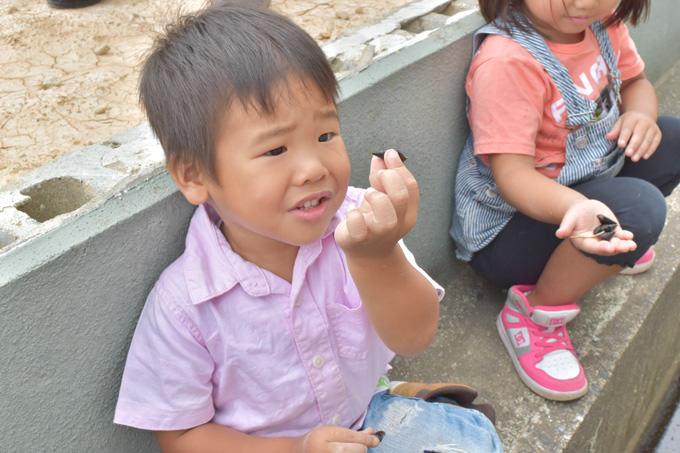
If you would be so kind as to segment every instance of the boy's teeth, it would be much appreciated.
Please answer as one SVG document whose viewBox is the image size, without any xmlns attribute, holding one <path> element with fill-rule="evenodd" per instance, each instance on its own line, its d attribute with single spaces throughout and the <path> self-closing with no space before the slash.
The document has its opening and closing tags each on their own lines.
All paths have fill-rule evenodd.
<svg viewBox="0 0 680 453">
<path fill-rule="evenodd" d="M 305 202 L 301 207 L 303 209 L 308 209 L 316 206 L 319 204 L 319 200 L 317 199 L 315 200 L 310 200 Z"/>
</svg>

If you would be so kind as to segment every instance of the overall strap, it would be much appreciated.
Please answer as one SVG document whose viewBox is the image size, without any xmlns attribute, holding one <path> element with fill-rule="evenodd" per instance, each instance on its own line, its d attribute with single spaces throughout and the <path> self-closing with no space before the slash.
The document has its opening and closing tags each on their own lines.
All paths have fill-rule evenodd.
<svg viewBox="0 0 680 453">
<path fill-rule="evenodd" d="M 617 99 L 620 103 L 620 99 L 621 73 L 619 69 L 609 35 L 606 30 L 602 21 L 597 21 L 590 26 L 598 42 L 600 49 L 600 51 L 608 67 L 610 83 L 616 94 Z"/>
</svg>

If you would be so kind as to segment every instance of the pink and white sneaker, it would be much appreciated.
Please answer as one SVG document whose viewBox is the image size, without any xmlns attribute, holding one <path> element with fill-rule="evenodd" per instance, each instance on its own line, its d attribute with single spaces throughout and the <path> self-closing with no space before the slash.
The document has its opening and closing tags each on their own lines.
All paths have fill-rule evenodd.
<svg viewBox="0 0 680 453">
<path fill-rule="evenodd" d="M 587 391 L 588 386 L 583 369 L 576 356 L 568 335 L 565 324 L 571 320 L 580 312 L 578 305 L 544 306 L 531 307 L 524 295 L 534 289 L 535 285 L 515 285 L 510 288 L 503 308 L 497 319 L 497 329 L 504 344 L 522 381 L 534 392 L 550 400 L 567 401 L 582 397 Z"/>
<path fill-rule="evenodd" d="M 653 262 L 655 258 L 655 254 L 654 247 L 650 246 L 648 250 L 638 260 L 632 267 L 626 267 L 618 273 L 625 275 L 634 275 L 642 273 L 646 271 L 651 267 Z"/>
</svg>

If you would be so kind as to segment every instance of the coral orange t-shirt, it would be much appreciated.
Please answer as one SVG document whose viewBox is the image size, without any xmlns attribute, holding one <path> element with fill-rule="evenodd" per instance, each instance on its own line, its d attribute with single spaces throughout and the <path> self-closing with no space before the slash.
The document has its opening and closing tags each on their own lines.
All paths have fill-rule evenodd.
<svg viewBox="0 0 680 453">
<path fill-rule="evenodd" d="M 472 60 L 466 81 L 466 91 L 469 98 L 469 122 L 473 133 L 475 154 L 482 156 L 497 153 L 533 155 L 537 170 L 551 178 L 557 177 L 565 161 L 566 142 L 569 131 L 566 127 L 566 107 L 559 90 L 541 64 L 519 44 L 509 38 L 499 35 L 490 35 L 485 39 Z M 580 94 L 593 100 L 597 99 L 608 84 L 608 69 L 593 31 L 587 28 L 583 41 L 572 44 L 547 42 L 548 46 L 557 59 L 567 68 Z M 624 24 L 607 28 L 622 80 L 630 79 L 642 73 L 644 64 Z"/>
</svg>

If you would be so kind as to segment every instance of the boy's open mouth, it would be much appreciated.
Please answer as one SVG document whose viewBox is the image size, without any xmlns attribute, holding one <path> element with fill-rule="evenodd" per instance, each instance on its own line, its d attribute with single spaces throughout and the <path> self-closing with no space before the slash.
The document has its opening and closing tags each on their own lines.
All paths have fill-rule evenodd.
<svg viewBox="0 0 680 453">
<path fill-rule="evenodd" d="M 305 210 L 311 209 L 317 206 L 327 199 L 329 197 L 323 196 L 318 198 L 306 201 L 300 205 L 296 207 L 296 209 Z"/>
</svg>

